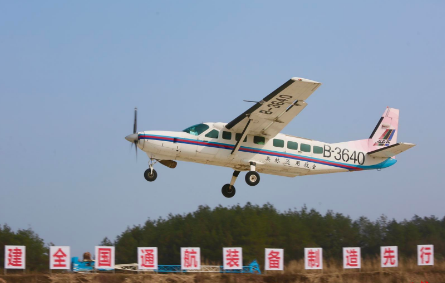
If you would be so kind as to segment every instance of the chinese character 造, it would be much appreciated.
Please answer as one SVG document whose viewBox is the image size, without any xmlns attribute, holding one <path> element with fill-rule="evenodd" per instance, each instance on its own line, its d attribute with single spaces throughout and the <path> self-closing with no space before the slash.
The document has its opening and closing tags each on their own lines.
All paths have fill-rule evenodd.
<svg viewBox="0 0 445 283">
<path fill-rule="evenodd" d="M 279 269 L 280 267 L 280 258 L 279 256 L 280 252 L 278 251 L 273 251 L 272 249 L 268 255 L 269 264 L 269 268 L 275 268 Z"/>
<path fill-rule="evenodd" d="M 239 262 L 240 258 L 239 257 L 239 252 L 238 250 L 234 250 L 228 249 L 227 252 L 226 256 L 227 264 L 230 267 L 238 266 L 240 265 Z"/>
<path fill-rule="evenodd" d="M 346 250 L 347 254 L 346 259 L 346 264 L 347 266 L 356 267 L 358 266 L 358 257 L 357 250 L 353 249 L 348 249 Z"/>
<path fill-rule="evenodd" d="M 395 265 L 396 261 L 395 262 L 395 257 L 394 253 L 395 251 L 390 248 L 385 248 L 384 254 L 384 258 L 387 260 L 384 263 L 384 265 L 388 265 L 389 262 L 389 265 Z"/>
<path fill-rule="evenodd" d="M 52 255 L 57 259 L 54 259 L 55 265 L 54 263 L 54 267 L 67 267 L 66 259 L 67 255 L 63 252 L 62 248 L 60 248 Z"/>
<path fill-rule="evenodd" d="M 141 262 L 142 260 L 141 266 L 143 267 L 152 268 L 156 267 L 154 265 L 154 250 L 152 249 L 143 249 L 140 251 L 144 254 L 142 255 L 141 256 Z"/>
<path fill-rule="evenodd" d="M 22 250 L 19 248 L 15 248 L 13 249 L 8 249 L 8 266 L 20 267 L 22 264 Z"/>
<path fill-rule="evenodd" d="M 308 252 L 308 266 L 312 268 L 315 267 L 320 267 L 320 250 L 316 250 L 315 253 L 311 248 Z"/>
<path fill-rule="evenodd" d="M 184 265 L 186 268 L 195 267 L 197 268 L 197 262 L 196 258 L 197 252 L 194 250 L 192 248 L 190 252 L 187 248 L 184 252 Z"/>
<path fill-rule="evenodd" d="M 431 248 L 429 247 L 424 247 L 420 248 L 421 255 L 420 253 L 420 256 L 422 265 L 423 264 L 428 264 L 430 263 L 431 255 Z M 424 258 L 426 257 L 427 259 Z"/>
<path fill-rule="evenodd" d="M 98 254 L 99 260 L 98 266 L 102 267 L 107 266 L 111 267 L 111 253 L 112 253 L 110 248 L 99 248 L 98 250 L 99 256 Z"/>
</svg>

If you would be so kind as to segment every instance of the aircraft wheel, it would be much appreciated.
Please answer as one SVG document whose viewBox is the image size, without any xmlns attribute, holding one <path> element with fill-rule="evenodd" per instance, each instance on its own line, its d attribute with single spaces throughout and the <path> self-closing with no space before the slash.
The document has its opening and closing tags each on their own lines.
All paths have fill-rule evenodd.
<svg viewBox="0 0 445 283">
<path fill-rule="evenodd" d="M 225 184 L 222 188 L 222 193 L 226 198 L 230 198 L 234 196 L 236 192 L 235 187 L 230 185 L 231 184 Z"/>
<path fill-rule="evenodd" d="M 246 174 L 245 179 L 247 184 L 251 186 L 256 186 L 260 181 L 260 176 L 257 172 L 253 171 L 250 171 Z"/>
<path fill-rule="evenodd" d="M 150 169 L 148 169 L 144 172 L 144 176 L 147 181 L 151 182 L 156 180 L 157 176 L 157 173 L 153 168 L 152 173 Z"/>
</svg>

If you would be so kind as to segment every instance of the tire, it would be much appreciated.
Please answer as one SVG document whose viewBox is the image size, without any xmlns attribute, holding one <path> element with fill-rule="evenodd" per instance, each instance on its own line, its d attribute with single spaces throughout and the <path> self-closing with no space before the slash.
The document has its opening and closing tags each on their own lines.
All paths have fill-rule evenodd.
<svg viewBox="0 0 445 283">
<path fill-rule="evenodd" d="M 225 184 L 222 188 L 222 194 L 227 198 L 231 198 L 235 195 L 236 191 L 234 186 L 232 186 L 229 184 Z"/>
<path fill-rule="evenodd" d="M 257 172 L 253 171 L 250 171 L 246 174 L 245 179 L 247 184 L 251 186 L 256 186 L 260 181 L 260 176 Z"/>
<path fill-rule="evenodd" d="M 153 168 L 152 173 L 150 169 L 148 169 L 144 172 L 144 176 L 147 181 L 151 182 L 156 180 L 157 176 L 157 173 Z"/>
</svg>

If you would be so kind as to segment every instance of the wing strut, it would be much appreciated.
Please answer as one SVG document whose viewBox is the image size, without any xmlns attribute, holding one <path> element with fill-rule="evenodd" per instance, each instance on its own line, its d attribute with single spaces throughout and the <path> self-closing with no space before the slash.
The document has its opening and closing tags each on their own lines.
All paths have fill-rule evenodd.
<svg viewBox="0 0 445 283">
<path fill-rule="evenodd" d="M 242 133 L 240 138 L 237 142 L 234 148 L 231 153 L 231 155 L 233 155 L 237 153 L 241 145 L 241 143 L 247 135 L 248 131 L 247 131 L 250 125 L 252 120 L 250 119 L 249 119 Z"/>
</svg>

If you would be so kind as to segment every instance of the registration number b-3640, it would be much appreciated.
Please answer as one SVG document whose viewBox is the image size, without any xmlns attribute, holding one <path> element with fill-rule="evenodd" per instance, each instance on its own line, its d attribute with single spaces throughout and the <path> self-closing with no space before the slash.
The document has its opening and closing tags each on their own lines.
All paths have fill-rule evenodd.
<svg viewBox="0 0 445 283">
<path fill-rule="evenodd" d="M 332 150 L 331 146 L 327 145 L 324 145 L 324 149 L 323 156 L 329 158 L 333 156 L 335 160 L 339 161 L 350 162 L 356 164 L 356 163 L 362 165 L 365 163 L 365 155 L 363 152 L 351 151 L 345 148 L 342 149 L 338 147 L 336 147 Z"/>
</svg>

